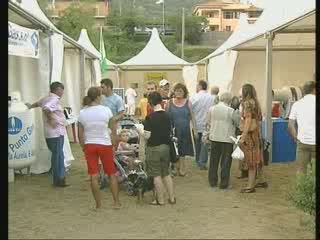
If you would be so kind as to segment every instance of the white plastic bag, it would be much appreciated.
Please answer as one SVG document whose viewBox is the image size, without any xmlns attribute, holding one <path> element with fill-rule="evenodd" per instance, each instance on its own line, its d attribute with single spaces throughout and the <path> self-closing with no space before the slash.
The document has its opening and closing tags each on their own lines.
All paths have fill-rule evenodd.
<svg viewBox="0 0 320 240">
<path fill-rule="evenodd" d="M 237 160 L 238 160 L 242 161 L 244 158 L 244 154 L 242 150 L 241 150 L 239 146 L 237 146 L 233 152 L 231 156 L 232 156 L 232 159 Z"/>
<path fill-rule="evenodd" d="M 230 137 L 234 142 L 236 145 L 236 147 L 231 156 L 232 156 L 232 159 L 236 160 L 240 160 L 241 162 L 244 158 L 244 154 L 242 150 L 240 149 L 239 145 L 239 141 L 241 136 L 237 136 L 237 138 L 235 138 L 231 136 Z"/>
</svg>

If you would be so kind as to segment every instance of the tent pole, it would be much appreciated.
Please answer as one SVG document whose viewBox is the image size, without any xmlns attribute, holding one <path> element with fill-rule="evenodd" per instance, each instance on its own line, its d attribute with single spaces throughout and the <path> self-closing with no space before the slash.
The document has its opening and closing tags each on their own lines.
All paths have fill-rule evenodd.
<svg viewBox="0 0 320 240">
<path fill-rule="evenodd" d="M 264 37 L 266 38 L 266 66 L 265 70 L 266 86 L 266 128 L 266 138 L 271 144 L 270 143 L 269 154 L 269 162 L 272 162 L 272 152 L 273 144 L 272 140 L 273 136 L 272 135 L 273 131 L 272 114 L 272 63 L 273 49 L 272 42 L 273 44 L 274 34 L 271 32 L 267 32 Z"/>
<path fill-rule="evenodd" d="M 120 71 L 119 67 L 114 68 L 116 69 L 117 82 L 117 84 L 118 82 L 117 87 L 120 88 L 120 74 L 119 69 Z"/>
<path fill-rule="evenodd" d="M 83 87 L 83 89 L 81 89 L 81 92 L 85 95 L 81 95 L 81 97 L 86 95 L 85 90 L 86 92 L 85 76 L 85 54 L 83 49 L 81 49 L 80 52 L 80 88 Z"/>
<path fill-rule="evenodd" d="M 48 31 L 49 41 L 49 86 L 50 86 L 52 82 L 52 78 L 53 64 L 53 43 L 52 39 L 53 33 L 52 31 Z"/>
</svg>

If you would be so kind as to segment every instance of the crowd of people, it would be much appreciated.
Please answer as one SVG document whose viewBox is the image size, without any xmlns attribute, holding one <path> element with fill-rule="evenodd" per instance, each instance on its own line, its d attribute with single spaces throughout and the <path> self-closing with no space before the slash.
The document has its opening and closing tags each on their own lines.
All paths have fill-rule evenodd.
<svg viewBox="0 0 320 240">
<path fill-rule="evenodd" d="M 113 82 L 109 79 L 102 79 L 100 87 L 91 87 L 83 100 L 83 107 L 80 112 L 78 123 L 79 141 L 86 159 L 92 193 L 95 200 L 97 209 L 101 207 L 102 203 L 98 180 L 100 166 L 108 177 L 114 202 L 114 208 L 120 208 L 119 191 L 119 185 L 116 175 L 116 167 L 114 163 L 114 153 L 116 149 L 124 150 L 129 149 L 127 131 L 123 129 L 118 136 L 119 122 L 124 116 L 126 102 L 127 111 L 141 121 L 144 127 L 140 137 L 146 142 L 140 141 L 139 157 L 145 160 L 145 164 L 147 175 L 153 178 L 154 188 L 154 198 L 151 204 L 156 205 L 162 205 L 166 204 L 165 195 L 166 190 L 169 204 L 176 204 L 176 199 L 172 177 L 177 176 L 183 177 L 187 175 L 186 162 L 187 156 L 192 156 L 200 170 L 208 170 L 208 184 L 213 188 L 230 189 L 230 172 L 232 161 L 232 153 L 235 146 L 231 137 L 241 136 L 239 140 L 239 145 L 244 154 L 244 159 L 239 162 L 240 178 L 248 178 L 247 186 L 241 189 L 240 193 L 254 193 L 258 187 L 267 189 L 268 185 L 263 172 L 263 145 L 261 129 L 262 119 L 262 112 L 255 88 L 250 84 L 244 84 L 240 90 L 238 96 L 234 96 L 229 92 L 219 92 L 219 88 L 214 86 L 209 90 L 208 84 L 205 80 L 198 81 L 196 94 L 190 97 L 186 84 L 178 83 L 172 87 L 167 79 L 160 80 L 158 87 L 152 80 L 146 84 L 146 90 L 136 107 L 135 99 L 137 95 L 132 85 L 125 93 L 125 103 L 122 98 L 113 92 Z M 52 167 L 53 185 L 57 187 L 65 187 L 70 186 L 66 183 L 63 156 L 63 137 L 66 133 L 64 115 L 60 103 L 64 90 L 63 83 L 55 82 L 50 85 L 50 94 L 33 104 L 28 104 L 28 108 L 42 107 L 44 118 L 45 137 L 49 149 L 52 153 L 51 160 Z M 304 115 L 307 108 L 315 105 L 315 81 L 304 84 L 304 98 L 293 105 L 289 120 L 289 129 L 293 137 L 298 143 L 297 156 L 300 169 L 304 170 L 315 154 L 315 111 L 310 114 Z M 170 151 L 170 144 L 173 134 L 177 139 L 179 161 L 172 161 Z M 220 165 L 220 180 L 218 174 L 219 164 Z M 101 160 L 102 166 L 98 165 Z"/>
</svg>

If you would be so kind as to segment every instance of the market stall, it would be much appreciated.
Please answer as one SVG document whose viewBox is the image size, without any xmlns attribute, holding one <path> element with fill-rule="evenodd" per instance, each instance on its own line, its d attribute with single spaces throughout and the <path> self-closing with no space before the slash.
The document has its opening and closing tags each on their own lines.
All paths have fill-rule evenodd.
<svg viewBox="0 0 320 240">
<path fill-rule="evenodd" d="M 32 103 L 48 93 L 50 83 L 54 81 L 62 81 L 65 85 L 69 85 L 64 80 L 64 74 L 62 69 L 66 68 L 64 60 L 64 49 L 71 48 L 77 49 L 78 55 L 74 57 L 79 59 L 86 55 L 92 59 L 97 59 L 97 56 L 68 36 L 60 31 L 49 21 L 41 10 L 36 0 L 23 0 L 21 1 L 10 1 L 8 9 L 9 17 L 9 54 L 8 58 L 9 64 L 9 94 L 13 91 L 20 91 L 23 101 Z M 39 109 L 32 110 L 34 114 L 34 122 L 38 125 L 35 129 L 35 140 L 37 148 L 36 153 L 36 160 L 31 167 L 31 173 L 39 174 L 48 171 L 50 167 L 50 153 L 46 145 L 43 133 L 42 115 Z M 26 46 L 21 43 L 25 39 L 12 37 L 18 32 L 21 36 L 27 31 L 32 31 L 37 37 L 30 38 L 30 44 Z M 68 136 L 66 136 L 65 147 L 65 165 L 70 167 L 70 160 L 74 159 L 69 145 Z M 29 56 L 32 52 L 21 49 L 14 52 L 12 45 L 25 47 L 23 49 L 33 48 L 37 50 L 36 56 Z M 71 99 L 77 91 L 74 89 L 65 88 L 65 99 Z M 72 59 L 73 64 L 69 64 L 69 69 L 82 69 L 79 62 L 76 62 Z M 78 81 L 71 80 L 76 84 L 81 85 L 81 79 L 83 82 L 84 73 L 80 71 Z M 34 36 L 26 34 L 23 36 Z M 10 38 L 10 28 L 12 33 Z"/>
<path fill-rule="evenodd" d="M 215 72 L 209 69 L 216 68 L 214 59 L 224 54 L 229 51 L 237 51 L 237 55 L 231 63 L 235 65 L 233 71 L 227 68 L 225 73 L 232 77 L 229 81 L 228 89 L 237 94 L 241 86 L 245 83 L 251 83 L 255 86 L 265 114 L 267 124 L 266 137 L 270 142 L 272 139 L 272 117 L 271 113 L 272 99 L 272 86 L 279 88 L 288 85 L 300 85 L 304 82 L 313 79 L 313 75 L 315 71 L 315 2 L 311 0 L 303 1 L 296 0 L 292 1 L 282 1 L 270 0 L 266 2 L 264 10 L 262 14 L 255 23 L 251 25 L 247 24 L 233 34 L 221 47 L 201 61 L 208 61 L 208 68 L 209 78 L 215 78 Z M 224 74 L 221 71 L 219 75 Z"/>
</svg>

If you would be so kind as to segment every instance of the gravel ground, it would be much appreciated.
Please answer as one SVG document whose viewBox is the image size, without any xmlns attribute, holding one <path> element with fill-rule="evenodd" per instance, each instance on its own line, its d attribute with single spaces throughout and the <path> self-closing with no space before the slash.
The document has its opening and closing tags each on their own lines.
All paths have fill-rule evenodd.
<svg viewBox="0 0 320 240">
<path fill-rule="evenodd" d="M 269 189 L 257 189 L 257 193 L 249 194 L 238 193 L 245 184 L 245 180 L 239 180 L 235 178 L 237 174 L 237 162 L 233 162 L 231 182 L 232 189 L 225 191 L 220 190 L 214 191 L 209 187 L 207 179 L 207 172 L 198 170 L 189 158 L 188 165 L 188 173 L 186 177 L 175 177 L 174 181 L 177 198 L 177 205 L 152 206 L 147 203 L 151 200 L 151 193 L 146 193 L 143 203 L 138 204 L 135 197 L 127 196 L 125 192 L 120 192 L 120 199 L 124 208 L 115 211 L 111 207 L 111 195 L 109 191 L 104 191 L 103 210 L 96 212 L 90 209 L 94 204 L 89 185 L 85 161 L 78 145 L 72 145 L 75 158 L 68 176 L 70 187 L 57 189 L 50 186 L 50 180 L 47 174 L 27 176 L 16 176 L 15 183 L 9 185 L 9 239 L 84 239 L 129 238 L 186 238 L 191 239 L 220 238 L 289 239 L 315 239 L 315 234 L 309 231 L 303 223 L 311 217 L 293 207 L 286 199 L 289 180 L 294 174 L 293 164 L 272 164 L 264 169 L 269 185 Z"/>
</svg>

